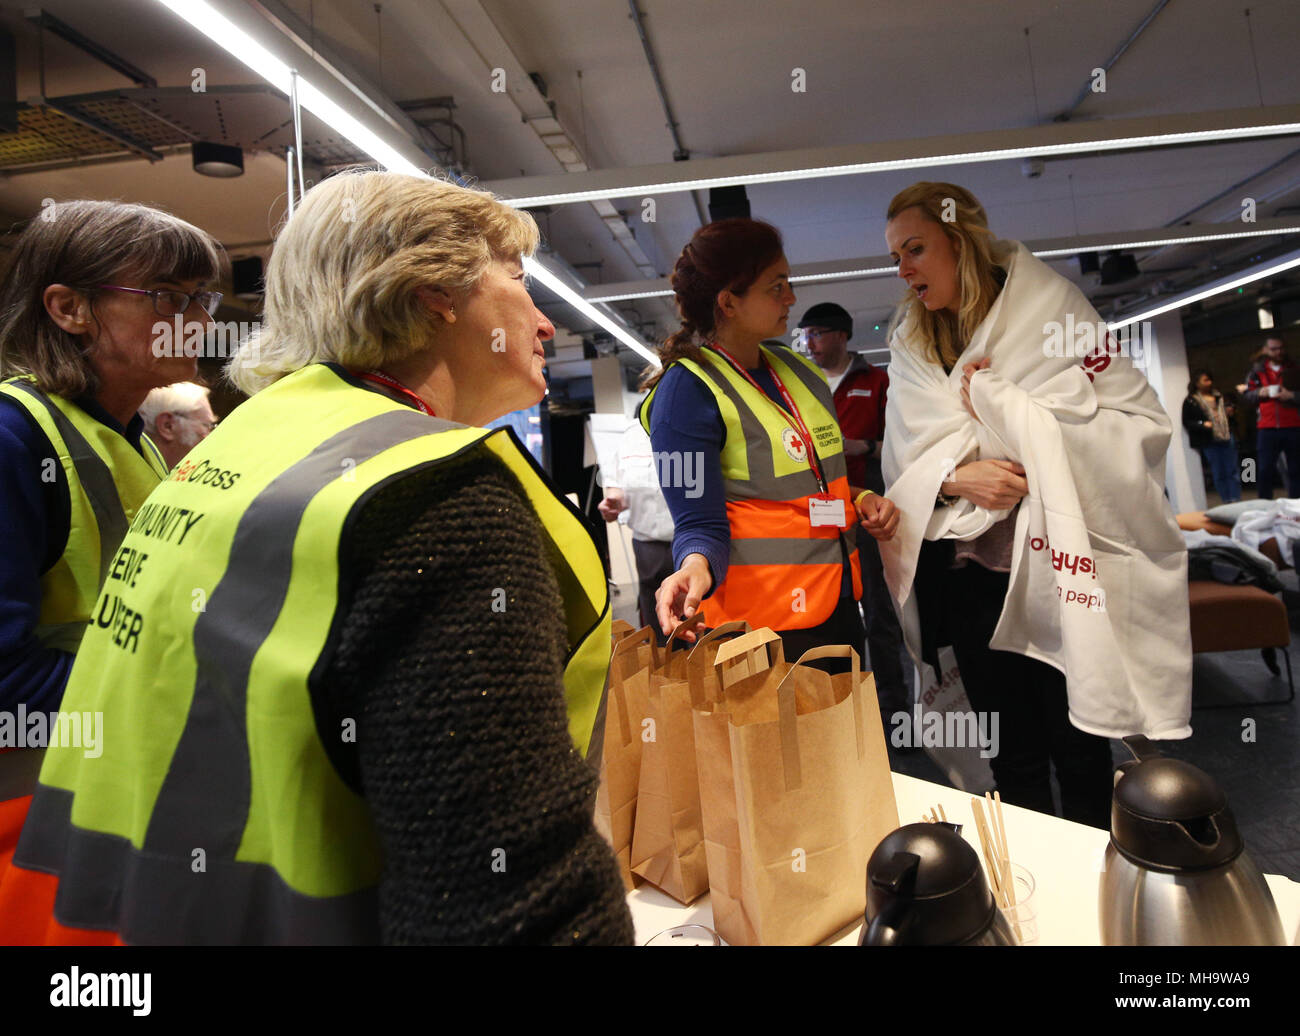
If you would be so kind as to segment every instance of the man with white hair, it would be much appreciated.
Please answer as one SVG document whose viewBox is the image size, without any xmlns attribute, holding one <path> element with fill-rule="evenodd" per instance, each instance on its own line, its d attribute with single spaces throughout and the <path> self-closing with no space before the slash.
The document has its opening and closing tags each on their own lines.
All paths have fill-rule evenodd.
<svg viewBox="0 0 1300 1036">
<path fill-rule="evenodd" d="M 149 438 L 157 445 L 170 469 L 213 430 L 217 422 L 210 405 L 208 388 L 191 382 L 181 382 L 152 390 L 146 398 L 139 411 Z"/>
</svg>

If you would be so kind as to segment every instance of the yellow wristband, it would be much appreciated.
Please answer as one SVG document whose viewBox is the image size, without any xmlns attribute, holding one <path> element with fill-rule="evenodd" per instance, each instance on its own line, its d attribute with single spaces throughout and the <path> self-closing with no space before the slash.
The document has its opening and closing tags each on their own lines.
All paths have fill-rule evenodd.
<svg viewBox="0 0 1300 1036">
<path fill-rule="evenodd" d="M 855 498 L 854 502 L 855 508 L 859 506 L 862 498 L 868 495 L 874 495 L 874 491 L 869 489 L 865 489 Z"/>
</svg>

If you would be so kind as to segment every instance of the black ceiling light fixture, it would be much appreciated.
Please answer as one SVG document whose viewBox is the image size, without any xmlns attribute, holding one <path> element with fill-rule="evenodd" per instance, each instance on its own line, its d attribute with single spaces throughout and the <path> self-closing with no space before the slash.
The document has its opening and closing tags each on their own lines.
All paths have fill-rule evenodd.
<svg viewBox="0 0 1300 1036">
<path fill-rule="evenodd" d="M 193 142 L 192 147 L 192 165 L 194 170 L 202 175 L 221 178 L 237 177 L 244 173 L 243 153 L 241 147 L 209 142 Z"/>
<path fill-rule="evenodd" d="M 1103 254 L 1100 265 L 1100 284 L 1105 285 L 1110 285 L 1122 283 L 1133 279 L 1139 276 L 1141 272 L 1135 257 L 1130 252 L 1114 251 Z"/>
<path fill-rule="evenodd" d="M 734 185 L 710 188 L 708 206 L 710 220 L 715 221 L 731 218 L 751 218 L 751 209 L 745 185 Z"/>
</svg>

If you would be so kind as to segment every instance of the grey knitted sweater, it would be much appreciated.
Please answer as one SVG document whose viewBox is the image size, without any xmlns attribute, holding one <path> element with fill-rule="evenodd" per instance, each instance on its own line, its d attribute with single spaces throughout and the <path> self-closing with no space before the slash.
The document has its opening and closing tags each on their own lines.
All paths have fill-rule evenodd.
<svg viewBox="0 0 1300 1036">
<path fill-rule="evenodd" d="M 403 477 L 382 487 L 354 513 L 342 540 L 340 603 L 326 668 L 311 682 L 318 728 L 339 774 L 368 802 L 385 856 L 379 894 L 381 938 L 391 944 L 632 944 L 633 929 L 614 857 L 591 823 L 597 776 L 571 743 L 561 677 L 567 648 L 562 603 L 546 554 L 549 544 L 519 482 L 501 463 L 481 450 Z M 356 742 L 339 738 L 346 718 L 356 718 Z"/>
</svg>

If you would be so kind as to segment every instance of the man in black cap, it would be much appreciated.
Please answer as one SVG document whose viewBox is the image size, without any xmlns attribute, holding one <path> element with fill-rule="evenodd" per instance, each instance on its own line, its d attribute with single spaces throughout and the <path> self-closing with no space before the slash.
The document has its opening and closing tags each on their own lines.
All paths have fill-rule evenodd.
<svg viewBox="0 0 1300 1036">
<path fill-rule="evenodd" d="M 883 494 L 885 490 L 880 462 L 888 380 L 886 372 L 866 361 L 862 354 L 847 349 L 852 332 L 852 317 L 838 304 L 826 302 L 809 307 L 798 326 L 814 362 L 822 369 L 830 385 L 843 438 L 850 485 Z M 902 643 L 901 628 L 888 591 L 877 544 L 871 537 L 859 536 L 859 542 L 868 648 L 882 714 L 888 719 L 894 712 L 909 710 L 911 695 L 906 687 L 901 659 Z"/>
</svg>

